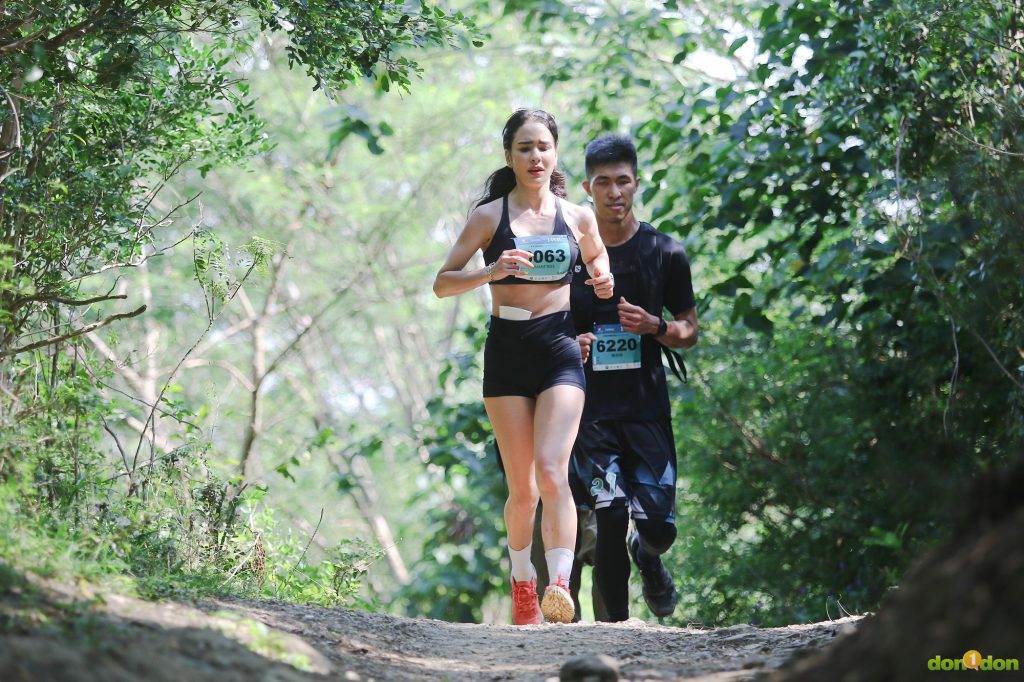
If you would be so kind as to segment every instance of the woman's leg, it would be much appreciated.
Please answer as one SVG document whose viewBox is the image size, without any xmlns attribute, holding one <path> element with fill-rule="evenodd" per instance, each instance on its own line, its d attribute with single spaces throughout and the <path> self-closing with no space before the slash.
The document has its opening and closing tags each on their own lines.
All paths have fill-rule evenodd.
<svg viewBox="0 0 1024 682">
<path fill-rule="evenodd" d="M 539 497 L 534 467 L 533 415 L 535 403 L 533 399 L 519 396 L 485 397 L 484 403 L 496 437 L 508 485 L 509 493 L 504 512 L 509 545 L 512 550 L 522 550 L 531 543 L 535 515 Z"/>
<path fill-rule="evenodd" d="M 576 386 L 561 384 L 545 390 L 538 397 L 534 414 L 534 462 L 536 483 L 543 505 L 542 532 L 546 551 L 556 548 L 566 548 L 572 551 L 575 546 L 577 521 L 575 505 L 568 482 L 568 462 L 577 433 L 584 403 L 584 392 Z"/>
<path fill-rule="evenodd" d="M 498 397 L 485 398 L 485 405 L 496 436 L 509 491 L 504 514 L 508 536 L 509 553 L 512 564 L 511 594 L 512 598 L 512 622 L 517 625 L 539 624 L 543 621 L 536 589 L 536 580 L 532 577 L 529 546 L 532 540 L 534 521 L 539 497 L 534 472 L 533 417 L 534 399 L 515 396 Z"/>
<path fill-rule="evenodd" d="M 567 623 L 572 621 L 576 605 L 568 587 L 575 555 L 577 520 L 575 505 L 568 481 L 568 463 L 573 443 L 576 437 L 585 397 L 581 388 L 570 385 L 557 385 L 542 392 L 538 398 L 534 416 L 534 442 L 535 478 L 543 505 L 542 530 L 550 581 L 540 606 L 546 620 Z"/>
</svg>

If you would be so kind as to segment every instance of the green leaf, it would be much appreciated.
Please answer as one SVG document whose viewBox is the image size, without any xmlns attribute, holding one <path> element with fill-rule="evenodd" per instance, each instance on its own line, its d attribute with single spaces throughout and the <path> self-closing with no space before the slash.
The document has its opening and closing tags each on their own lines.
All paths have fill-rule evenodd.
<svg viewBox="0 0 1024 682">
<path fill-rule="evenodd" d="M 732 55 L 741 47 L 748 42 L 749 36 L 744 35 L 738 38 L 731 43 L 727 50 L 727 54 Z"/>
</svg>

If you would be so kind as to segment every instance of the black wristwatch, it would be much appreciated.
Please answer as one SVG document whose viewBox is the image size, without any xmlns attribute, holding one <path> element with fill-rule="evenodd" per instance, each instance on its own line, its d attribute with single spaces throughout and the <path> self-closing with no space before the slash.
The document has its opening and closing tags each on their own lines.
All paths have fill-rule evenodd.
<svg viewBox="0 0 1024 682">
<path fill-rule="evenodd" d="M 663 318 L 659 318 L 659 323 L 657 331 L 652 335 L 656 338 L 663 335 L 667 332 L 668 324 L 666 320 L 662 317 Z"/>
</svg>

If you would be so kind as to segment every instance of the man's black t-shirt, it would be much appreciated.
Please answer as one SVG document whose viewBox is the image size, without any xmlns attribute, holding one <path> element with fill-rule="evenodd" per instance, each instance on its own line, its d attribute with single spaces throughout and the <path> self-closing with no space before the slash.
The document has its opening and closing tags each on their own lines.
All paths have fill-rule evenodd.
<svg viewBox="0 0 1024 682">
<path fill-rule="evenodd" d="M 619 324 L 617 305 L 621 297 L 657 316 L 663 316 L 663 310 L 653 310 L 648 301 L 660 299 L 673 317 L 695 305 L 689 262 L 681 244 L 646 223 L 640 223 L 640 229 L 625 243 L 607 248 L 612 272 L 615 278 L 614 296 L 609 300 L 598 299 L 583 282 L 589 277 L 585 270 L 577 274 L 572 283 L 572 287 L 584 287 L 590 291 L 592 317 L 581 324 L 577 316 L 577 332 L 592 331 L 593 325 Z M 602 371 L 593 371 L 594 348 L 585 366 L 587 386 L 583 418 L 588 421 L 602 419 L 651 420 L 670 416 L 670 406 L 660 344 L 651 336 L 641 336 L 640 368 Z M 661 269 L 653 269 L 641 261 L 657 257 L 660 251 Z M 653 297 L 647 287 L 661 287 L 661 295 Z M 652 240 L 657 249 L 642 248 Z"/>
</svg>

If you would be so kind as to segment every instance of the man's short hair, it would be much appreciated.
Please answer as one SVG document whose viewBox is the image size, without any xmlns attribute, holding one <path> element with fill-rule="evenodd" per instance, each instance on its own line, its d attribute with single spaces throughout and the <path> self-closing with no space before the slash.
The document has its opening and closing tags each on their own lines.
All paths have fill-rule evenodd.
<svg viewBox="0 0 1024 682">
<path fill-rule="evenodd" d="M 635 146 L 629 136 L 608 133 L 600 136 L 590 142 L 585 148 L 585 171 L 588 179 L 596 167 L 608 164 L 629 163 L 635 177 L 637 172 L 637 154 Z"/>
</svg>

